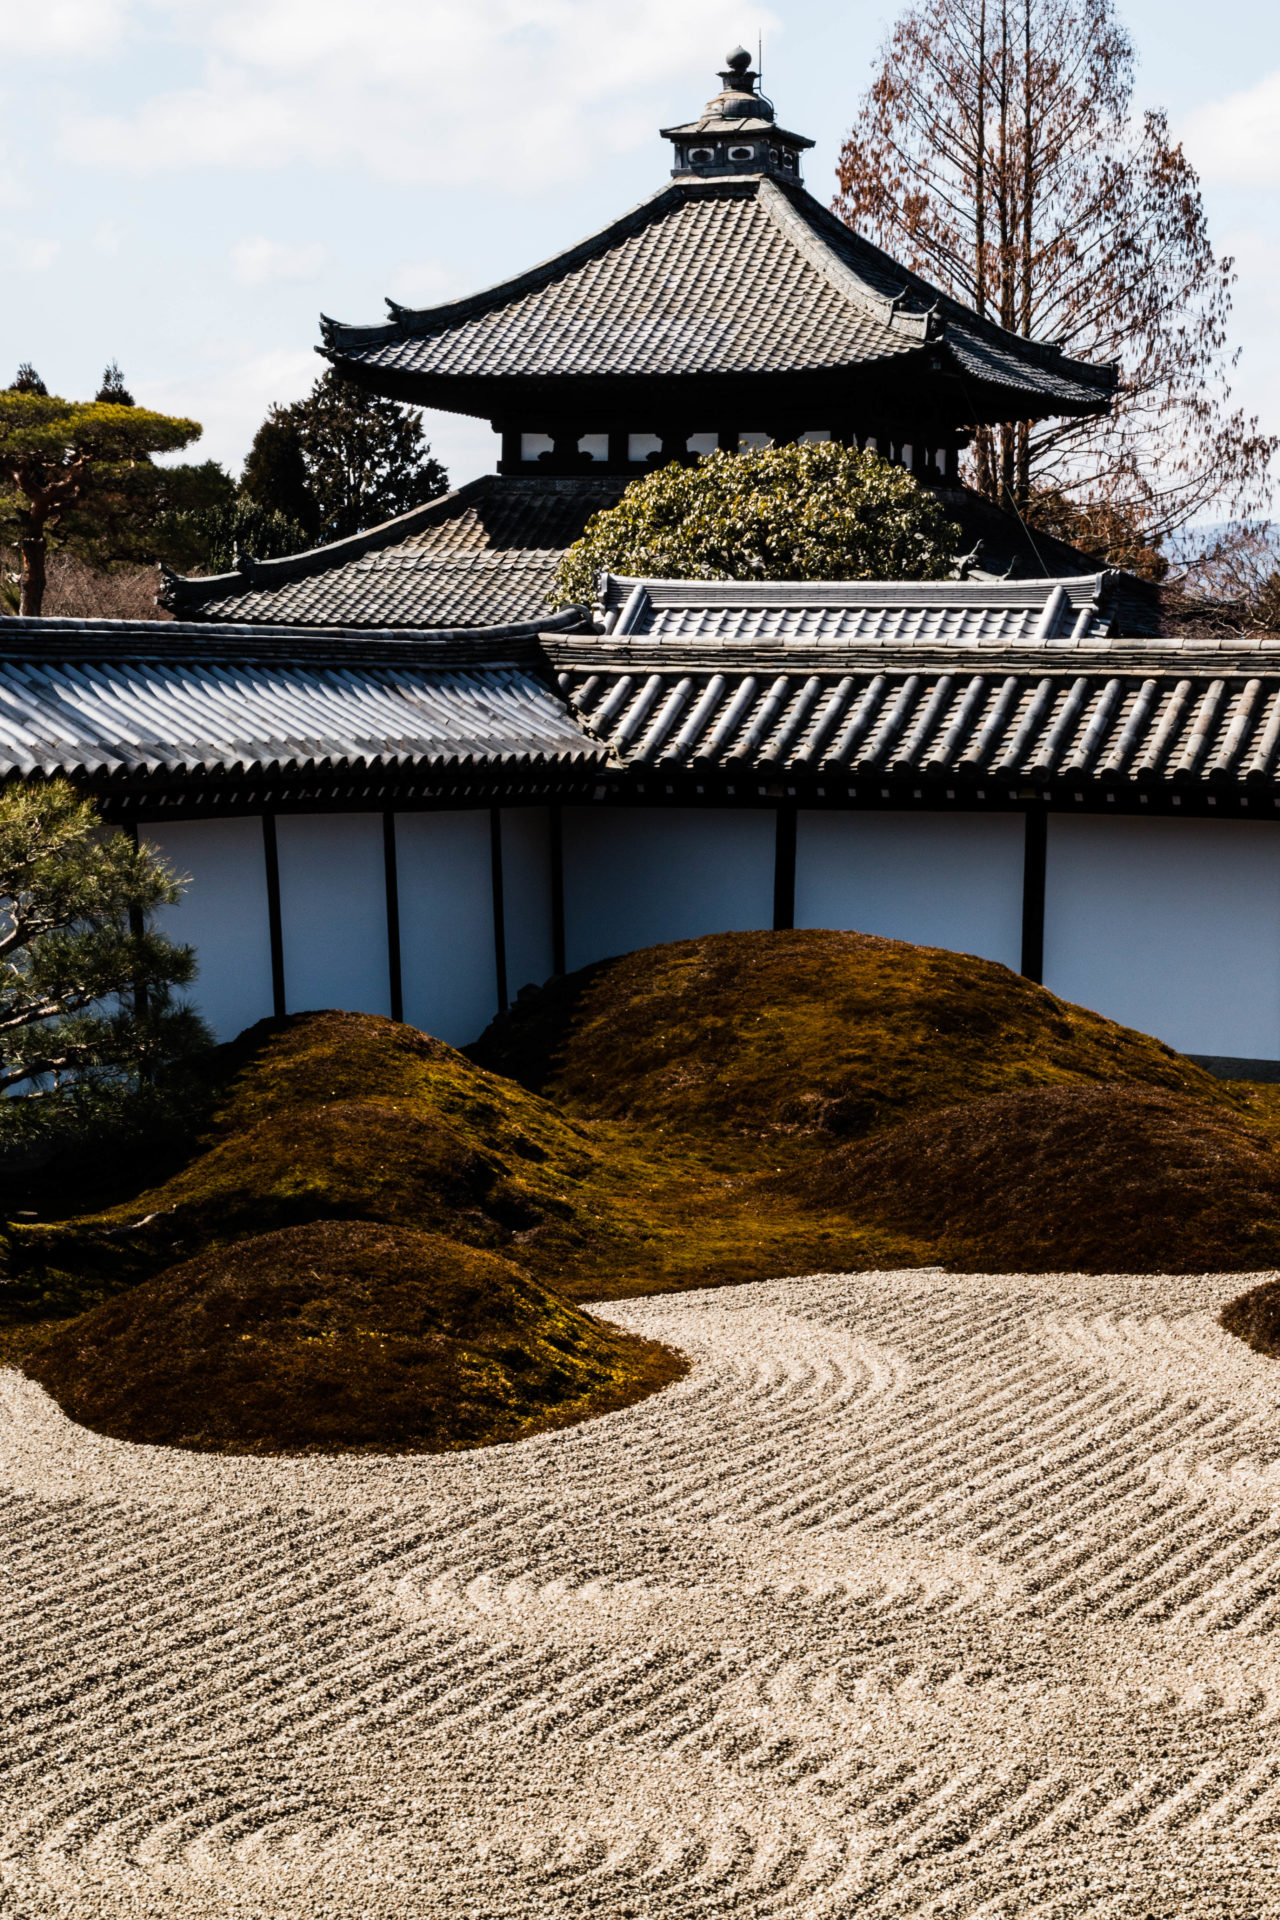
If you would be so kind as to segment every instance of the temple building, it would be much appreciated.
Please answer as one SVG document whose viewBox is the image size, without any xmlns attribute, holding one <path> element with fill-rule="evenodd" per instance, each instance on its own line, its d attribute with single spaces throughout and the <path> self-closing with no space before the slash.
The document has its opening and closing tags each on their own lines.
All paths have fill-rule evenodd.
<svg viewBox="0 0 1280 1920">
<path fill-rule="evenodd" d="M 936 489 L 962 530 L 971 570 L 994 576 L 1088 574 L 1096 564 L 960 484 L 958 460 L 976 428 L 1006 420 L 1105 414 L 1116 386 L 1116 368 L 1092 366 L 1009 332 L 941 293 L 842 224 L 803 188 L 801 171 L 808 138 L 781 130 L 742 49 L 730 54 L 719 91 L 696 121 L 663 130 L 674 160 L 669 183 L 629 213 L 556 257 L 481 294 L 422 311 L 389 304 L 390 319 L 367 327 L 322 320 L 323 355 L 348 380 L 405 403 L 487 419 L 502 439 L 499 472 L 357 537 L 284 560 L 243 560 L 235 573 L 211 579 L 165 578 L 163 603 L 180 619 L 452 628 L 539 617 L 557 559 L 597 508 L 614 503 L 628 480 L 666 462 L 767 443 L 831 438 L 881 452 Z M 1155 605 L 1141 582 L 1129 588 L 1128 625 L 1151 630 Z"/>
<path fill-rule="evenodd" d="M 1280 645 L 1159 636 L 1143 584 L 1026 530 L 963 486 L 956 460 L 984 422 L 1104 411 L 1116 376 L 1010 334 L 938 293 L 836 221 L 801 186 L 806 139 L 780 128 L 744 53 L 733 54 L 703 115 L 666 131 L 674 163 L 669 184 L 603 232 L 489 293 L 363 328 L 325 322 L 323 351 L 345 376 L 405 400 L 489 418 L 503 435 L 501 469 L 397 520 L 314 552 L 164 584 L 173 622 L 9 620 L 0 625 L 0 770 L 6 778 L 68 777 L 191 879 L 168 925 L 198 949 L 197 1001 L 223 1038 L 259 1018 L 331 1005 L 392 1015 L 465 1043 L 523 986 L 640 945 L 731 929 L 806 926 L 856 929 L 981 954 L 1217 1065 L 1280 1077 Z M 603 578 L 595 605 L 550 613 L 545 599 L 560 553 L 635 473 L 712 449 L 809 436 L 874 446 L 936 488 L 972 544 L 962 577 L 943 582 L 754 583 Z"/>
</svg>

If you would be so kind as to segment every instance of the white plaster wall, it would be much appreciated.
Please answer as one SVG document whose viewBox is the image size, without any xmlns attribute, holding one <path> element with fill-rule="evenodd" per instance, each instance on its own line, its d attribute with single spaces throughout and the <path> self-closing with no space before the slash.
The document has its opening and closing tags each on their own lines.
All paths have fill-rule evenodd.
<svg viewBox="0 0 1280 1920">
<path fill-rule="evenodd" d="M 456 1046 L 476 1038 L 497 1011 L 490 820 L 488 808 L 453 812 L 400 814 L 395 818 L 404 1017 L 406 1021 Z"/>
<path fill-rule="evenodd" d="M 1022 815 L 910 814 L 801 810 L 797 819 L 795 926 L 847 929 L 974 954 L 1016 968 L 1020 967 L 1024 831 Z"/>
<path fill-rule="evenodd" d="M 158 849 L 178 875 L 191 875 L 191 883 L 178 904 L 157 916 L 162 929 L 173 938 L 196 947 L 200 969 L 188 995 L 222 1041 L 273 1012 L 269 926 L 262 824 L 258 817 L 140 824 L 139 838 Z"/>
<path fill-rule="evenodd" d="M 1046 881 L 1045 982 L 1055 993 L 1155 1035 L 1184 1052 L 1280 1059 L 1280 824 L 1202 820 L 1065 819 L 1049 816 Z"/>
<path fill-rule="evenodd" d="M 330 813 L 277 817 L 277 829 L 286 1006 L 289 1013 L 328 1008 L 389 1015 L 390 1009 L 382 815 L 378 814 Z"/>
<path fill-rule="evenodd" d="M 772 924 L 775 820 L 772 810 L 566 808 L 564 815 L 564 875 L 567 967 L 572 970 L 596 959 L 649 945 L 718 932 L 768 927 Z"/>
<path fill-rule="evenodd" d="M 506 808 L 501 810 L 503 889 L 507 984 L 512 999 L 525 984 L 542 984 L 553 972 L 550 840 L 549 814 L 547 808 Z"/>
</svg>

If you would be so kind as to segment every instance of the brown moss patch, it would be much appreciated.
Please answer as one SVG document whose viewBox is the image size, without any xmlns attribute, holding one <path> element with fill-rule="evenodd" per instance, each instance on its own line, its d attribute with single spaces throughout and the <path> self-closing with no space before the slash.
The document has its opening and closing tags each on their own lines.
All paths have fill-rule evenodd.
<svg viewBox="0 0 1280 1920">
<path fill-rule="evenodd" d="M 1280 1355 L 1280 1279 L 1261 1284 L 1232 1300 L 1220 1311 L 1219 1320 L 1224 1329 L 1240 1338 L 1257 1352 L 1273 1357 Z"/>
<path fill-rule="evenodd" d="M 1024 1087 L 1118 1080 L 1153 1085 L 1239 1111 L 1248 1108 L 1248 1095 L 1213 1078 L 1162 1043 L 1060 999 L 999 965 L 959 954 L 853 933 L 806 930 L 726 934 L 651 948 L 594 965 L 517 1004 L 467 1051 L 476 1062 L 547 1095 L 576 1116 L 605 1116 L 695 1136 L 710 1132 L 775 1140 L 790 1135 L 858 1137 L 913 1114 Z"/>
<path fill-rule="evenodd" d="M 141 1166 L 132 1196 L 105 1208 L 68 1195 L 64 1217 L 11 1225 L 0 1309 L 0 1357 L 24 1322 L 69 1318 L 171 1268 L 262 1234 L 343 1220 L 429 1234 L 510 1260 L 537 1283 L 579 1300 L 753 1280 L 788 1273 L 944 1264 L 993 1268 L 1256 1268 L 1271 1261 L 1277 1210 L 1267 1141 L 1280 1135 L 1280 1090 L 1217 1081 L 1159 1042 L 1068 1004 L 1001 967 L 960 955 L 860 935 L 820 932 L 729 934 L 647 950 L 585 970 L 526 999 L 465 1055 L 417 1031 L 373 1016 L 323 1012 L 258 1026 L 209 1061 L 205 1130 L 183 1164 Z M 1168 1095 L 1174 1107 L 1116 1101 L 1125 1087 Z"/>
<path fill-rule="evenodd" d="M 361 1222 L 325 1222 L 257 1236 L 192 1260 L 28 1341 L 22 1365 L 79 1422 L 116 1438 L 223 1452 L 437 1451 L 509 1440 L 627 1405 L 680 1377 L 687 1367 L 680 1355 L 607 1325 L 539 1285 L 506 1260 L 421 1232 Z"/>
<path fill-rule="evenodd" d="M 185 1166 L 153 1186 L 141 1179 L 131 1198 L 106 1209 L 12 1230 L 10 1310 L 71 1313 L 203 1250 L 250 1235 L 328 1219 L 364 1219 L 446 1234 L 468 1245 L 496 1251 L 523 1246 L 529 1264 L 548 1276 L 630 1246 L 640 1226 L 628 1202 L 636 1170 L 613 1166 L 588 1128 L 512 1082 L 482 1071 L 453 1049 L 415 1030 L 375 1016 L 322 1012 L 256 1028 L 219 1054 L 209 1069 L 225 1083 L 208 1128 Z"/>
<path fill-rule="evenodd" d="M 1062 1086 L 1003 1094 L 917 1117 L 862 1144 L 834 1149 L 787 1183 L 822 1208 L 835 1207 L 900 1228 L 932 1244 L 941 1263 L 973 1271 L 1198 1272 L 1268 1267 L 1280 1263 L 1280 1152 L 1258 1127 L 1224 1110 L 1157 1088 L 1113 1084 Z"/>
</svg>

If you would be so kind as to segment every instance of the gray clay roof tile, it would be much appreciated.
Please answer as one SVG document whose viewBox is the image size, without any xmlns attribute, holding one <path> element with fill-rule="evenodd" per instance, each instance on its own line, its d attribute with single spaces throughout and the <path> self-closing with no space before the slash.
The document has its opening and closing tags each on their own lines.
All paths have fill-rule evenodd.
<svg viewBox="0 0 1280 1920">
<path fill-rule="evenodd" d="M 1041 412 L 1101 410 L 1114 386 L 1114 371 L 1070 360 L 1051 347 L 1022 340 L 943 295 L 840 223 L 799 186 L 753 176 L 718 180 L 679 179 L 605 229 L 520 277 L 467 299 L 417 311 L 396 307 L 390 323 L 360 327 L 325 321 L 325 350 L 335 363 L 419 379 L 633 378 L 816 372 L 950 350 L 963 374 L 1016 391 Z"/>
</svg>

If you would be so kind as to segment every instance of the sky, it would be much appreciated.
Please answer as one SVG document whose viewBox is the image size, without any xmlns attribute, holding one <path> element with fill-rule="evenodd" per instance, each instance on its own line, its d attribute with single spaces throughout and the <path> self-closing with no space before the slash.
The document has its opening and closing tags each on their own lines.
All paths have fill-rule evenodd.
<svg viewBox="0 0 1280 1920">
<path fill-rule="evenodd" d="M 5 58 L 0 65 L 0 384 L 30 360 L 54 392 L 91 398 L 107 360 L 116 359 L 139 403 L 202 421 L 204 437 L 187 457 L 214 457 L 236 472 L 267 406 L 303 395 L 324 365 L 314 355 L 320 311 L 350 322 L 382 318 L 384 295 L 417 306 L 471 292 L 527 267 L 609 221 L 662 184 L 671 161 L 656 128 L 691 117 L 718 85 L 714 73 L 733 44 L 764 45 L 764 80 L 783 124 L 816 139 L 805 182 L 825 202 L 833 192 L 835 158 L 897 7 L 802 0 L 406 0 L 0 0 Z M 1135 107 L 1163 106 L 1201 176 L 1214 244 L 1236 257 L 1236 396 L 1271 431 L 1280 431 L 1280 10 L 1259 0 L 1220 0 L 1210 13 L 1190 0 L 1117 0 L 1140 57 Z M 497 444 L 486 423 L 428 414 L 428 435 L 457 485 L 494 465 Z"/>
</svg>

